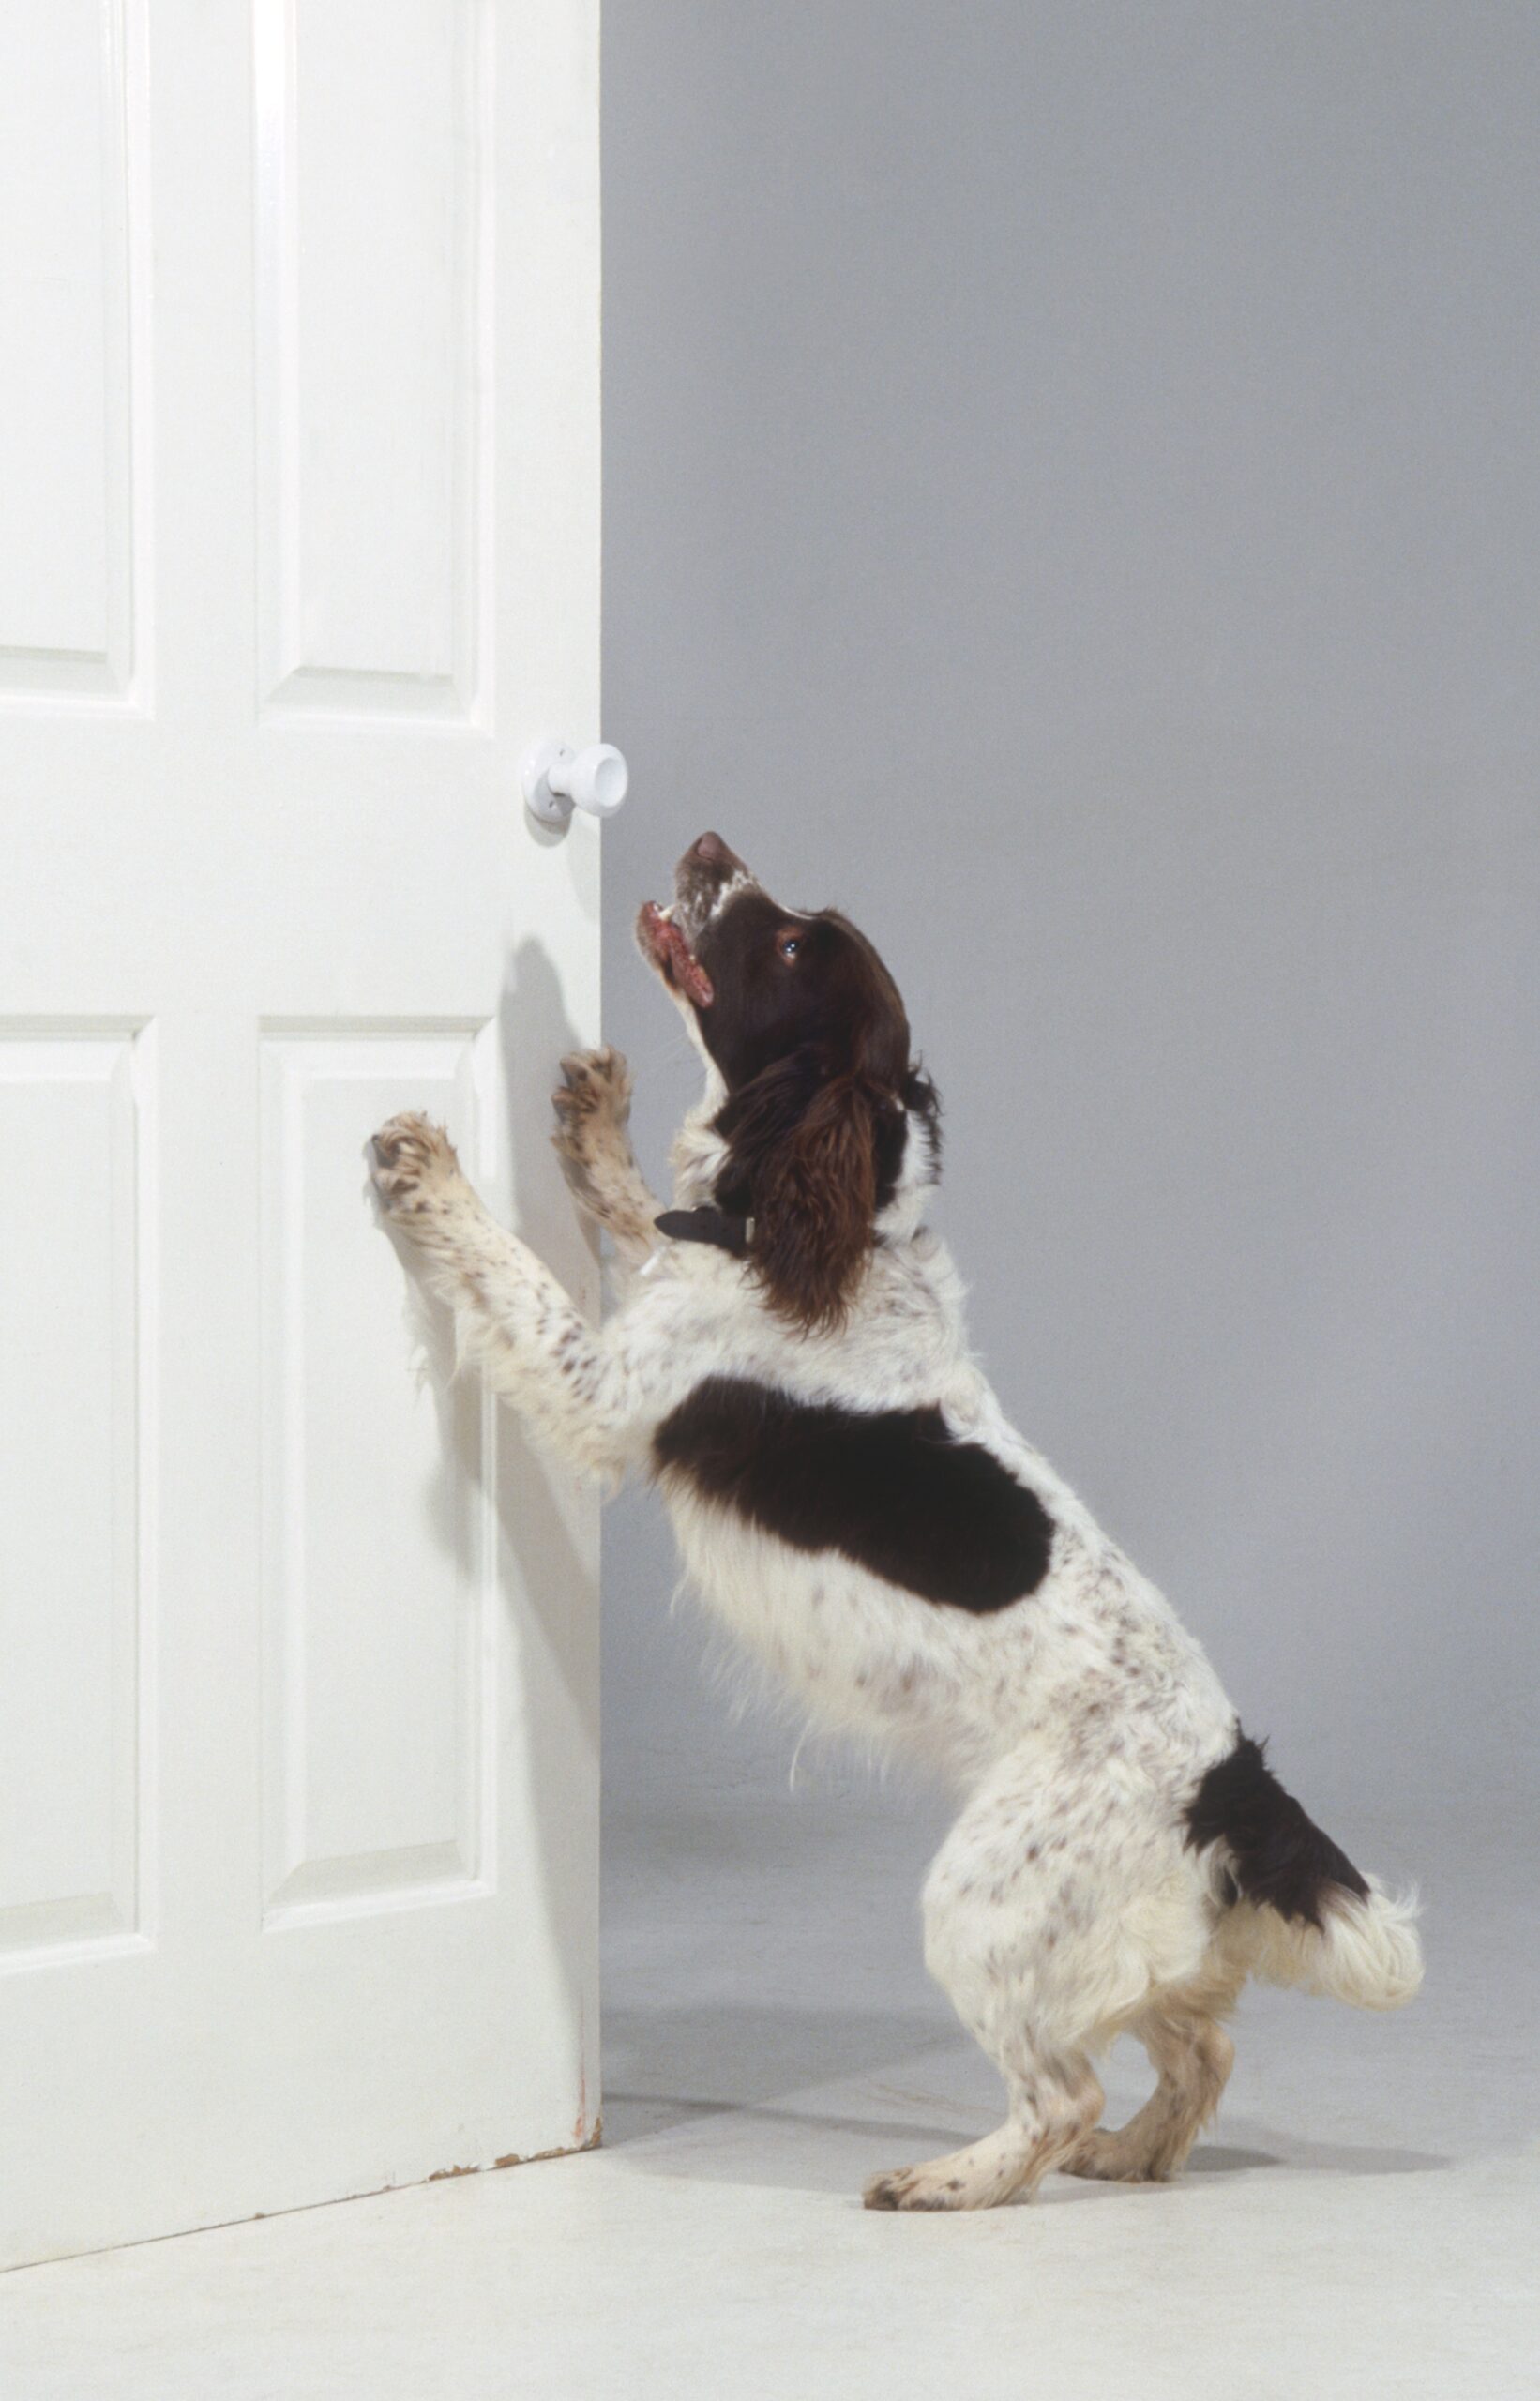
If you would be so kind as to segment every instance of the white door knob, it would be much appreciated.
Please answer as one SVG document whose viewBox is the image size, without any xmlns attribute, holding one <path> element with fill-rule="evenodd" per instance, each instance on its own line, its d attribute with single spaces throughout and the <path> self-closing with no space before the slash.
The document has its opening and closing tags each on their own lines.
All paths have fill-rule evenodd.
<svg viewBox="0 0 1540 2401">
<path fill-rule="evenodd" d="M 598 742 L 575 753 L 571 747 L 551 736 L 536 743 L 526 755 L 522 771 L 522 787 L 527 808 L 539 823 L 565 829 L 575 806 L 601 820 L 614 813 L 624 802 L 628 786 L 628 770 L 623 755 L 615 747 Z"/>
</svg>

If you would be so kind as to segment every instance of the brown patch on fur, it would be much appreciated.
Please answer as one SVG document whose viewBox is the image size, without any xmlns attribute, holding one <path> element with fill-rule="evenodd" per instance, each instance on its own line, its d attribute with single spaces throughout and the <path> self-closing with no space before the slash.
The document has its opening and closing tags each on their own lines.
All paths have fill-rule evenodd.
<svg viewBox="0 0 1540 2401">
<path fill-rule="evenodd" d="M 933 1147 L 938 1101 L 911 1061 L 909 1027 L 898 987 L 870 942 L 837 912 L 786 913 L 752 881 L 715 907 L 716 895 L 747 872 L 715 835 L 687 852 L 676 872 L 678 905 L 687 928 L 706 913 L 695 951 L 715 997 L 695 1011 L 700 1035 L 728 1091 L 715 1126 L 729 1147 L 713 1196 L 722 1213 L 754 1220 L 749 1260 L 775 1312 L 804 1331 L 835 1329 L 841 1323 L 875 1234 L 875 1218 L 897 1188 L 913 1113 L 916 1135 Z"/>
<path fill-rule="evenodd" d="M 777 1313 L 810 1330 L 838 1326 L 844 1318 L 853 1285 L 871 1244 L 876 1191 L 876 1130 L 874 1104 L 854 1076 L 840 1076 L 821 1087 L 788 1141 L 768 1155 L 755 1190 L 755 1232 L 750 1253 Z"/>
</svg>

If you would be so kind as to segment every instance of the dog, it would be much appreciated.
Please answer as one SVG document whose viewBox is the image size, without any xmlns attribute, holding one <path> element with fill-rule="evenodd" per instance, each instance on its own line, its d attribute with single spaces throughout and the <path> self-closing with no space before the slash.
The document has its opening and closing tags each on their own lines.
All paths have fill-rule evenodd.
<svg viewBox="0 0 1540 2401">
<path fill-rule="evenodd" d="M 1170 2179 L 1219 2104 L 1234 2056 L 1225 2022 L 1248 1974 L 1381 2009 L 1409 2001 L 1423 1973 L 1413 1904 L 1363 1875 L 1284 1789 L 1239 1722 L 1203 1651 L 1046 1461 L 1010 1427 L 967 1344 L 959 1277 L 925 1216 L 940 1164 L 938 1095 L 915 1061 L 899 990 L 871 944 L 838 913 L 781 907 L 719 836 L 704 833 L 679 861 L 672 902 L 642 908 L 637 939 L 702 1058 L 706 1088 L 674 1141 L 675 1204 L 660 1211 L 631 1155 L 626 1063 L 610 1049 L 565 1061 L 555 1141 L 579 1208 L 612 1237 L 620 1306 L 596 1331 L 529 1249 L 491 1219 L 463 1176 L 445 1135 L 418 1115 L 397 1116 L 374 1137 L 375 1181 L 389 1222 L 419 1247 L 430 1286 L 458 1311 L 463 1348 L 531 1431 L 581 1471 L 651 1476 L 669 1509 L 688 1578 L 708 1608 L 821 1720 L 917 1755 L 957 1788 L 962 1805 L 923 1889 L 926 1964 L 1005 2081 L 1008 2112 L 1000 2129 L 951 2154 L 874 2176 L 863 2196 L 873 2210 L 964 2211 L 1033 2197 L 1049 2170 L 1133 2182 Z M 1125 2029 L 1142 2040 L 1157 2076 L 1154 2094 L 1121 2130 L 1105 2129 L 1094 2060 Z"/>
</svg>

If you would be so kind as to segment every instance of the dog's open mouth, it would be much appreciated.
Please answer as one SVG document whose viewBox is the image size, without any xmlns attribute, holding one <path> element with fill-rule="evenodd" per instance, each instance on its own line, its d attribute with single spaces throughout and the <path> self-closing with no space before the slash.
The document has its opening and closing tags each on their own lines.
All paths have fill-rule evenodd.
<svg viewBox="0 0 1540 2401">
<path fill-rule="evenodd" d="M 715 997 L 712 982 L 693 953 L 682 928 L 675 922 L 672 905 L 666 909 L 650 900 L 642 905 L 637 927 L 644 949 L 672 989 L 679 991 L 700 1008 L 711 1006 Z"/>
</svg>

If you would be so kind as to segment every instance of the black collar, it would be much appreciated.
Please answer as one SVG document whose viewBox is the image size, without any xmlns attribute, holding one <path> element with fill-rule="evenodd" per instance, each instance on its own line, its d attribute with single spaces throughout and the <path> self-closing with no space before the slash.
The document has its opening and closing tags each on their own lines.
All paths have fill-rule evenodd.
<svg viewBox="0 0 1540 2401">
<path fill-rule="evenodd" d="M 687 1210 L 667 1210 L 655 1219 L 656 1230 L 672 1239 L 715 1246 L 738 1258 L 747 1257 L 752 1238 L 754 1220 L 750 1217 L 728 1215 L 713 1204 Z"/>
</svg>

